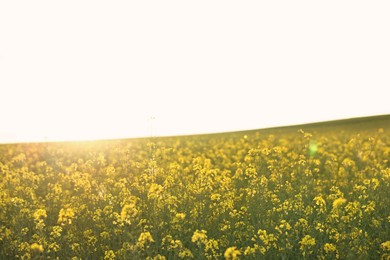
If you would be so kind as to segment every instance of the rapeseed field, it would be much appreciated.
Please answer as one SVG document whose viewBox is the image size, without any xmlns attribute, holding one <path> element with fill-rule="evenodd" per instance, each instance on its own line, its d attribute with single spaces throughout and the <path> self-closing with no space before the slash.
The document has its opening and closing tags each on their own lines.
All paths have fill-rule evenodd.
<svg viewBox="0 0 390 260">
<path fill-rule="evenodd" d="M 337 125 L 333 127 L 310 127 L 278 129 L 267 131 L 253 131 L 225 134 L 87 142 L 33 143 L 0 145 L 0 259 L 354 259 L 390 259 L 390 124 L 388 120 L 386 125 Z"/>
</svg>

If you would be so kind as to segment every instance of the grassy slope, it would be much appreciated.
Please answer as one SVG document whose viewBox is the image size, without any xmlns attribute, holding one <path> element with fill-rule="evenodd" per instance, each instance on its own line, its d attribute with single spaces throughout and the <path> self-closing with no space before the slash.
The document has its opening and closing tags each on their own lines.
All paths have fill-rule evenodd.
<svg viewBox="0 0 390 260">
<path fill-rule="evenodd" d="M 287 126 L 258 129 L 253 130 L 223 133 L 213 134 L 216 135 L 224 135 L 247 134 L 252 134 L 258 132 L 263 134 L 282 133 L 296 132 L 299 129 L 303 129 L 306 131 L 318 131 L 337 130 L 341 131 L 348 130 L 354 130 L 359 131 L 372 129 L 383 128 L 390 128 L 390 114 L 388 115 L 381 115 L 375 116 L 354 118 L 328 121 L 312 123 Z"/>
</svg>

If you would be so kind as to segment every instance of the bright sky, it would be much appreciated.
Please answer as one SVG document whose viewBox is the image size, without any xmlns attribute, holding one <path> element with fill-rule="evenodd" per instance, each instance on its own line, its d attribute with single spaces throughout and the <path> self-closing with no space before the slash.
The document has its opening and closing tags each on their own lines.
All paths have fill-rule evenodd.
<svg viewBox="0 0 390 260">
<path fill-rule="evenodd" d="M 134 137 L 156 135 L 174 135 L 241 130 L 336 119 L 390 113 L 389 93 L 390 81 L 390 1 L 168 1 L 37 1 L 0 1 L 0 141 L 25 140 L 59 140 Z"/>
</svg>

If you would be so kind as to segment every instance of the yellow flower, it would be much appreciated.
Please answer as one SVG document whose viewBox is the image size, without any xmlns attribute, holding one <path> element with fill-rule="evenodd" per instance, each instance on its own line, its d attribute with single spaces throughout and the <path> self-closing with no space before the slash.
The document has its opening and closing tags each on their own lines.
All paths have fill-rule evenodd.
<svg viewBox="0 0 390 260">
<path fill-rule="evenodd" d="M 145 232 L 141 233 L 138 239 L 138 242 L 143 243 L 141 244 L 150 243 L 154 242 L 154 240 L 150 232 L 146 231 L 148 232 Z"/>
<path fill-rule="evenodd" d="M 218 242 L 217 240 L 213 239 L 209 239 L 205 245 L 204 251 L 207 258 L 216 258 L 221 255 L 218 252 L 219 247 Z"/>
<path fill-rule="evenodd" d="M 104 260 L 111 260 L 115 259 L 115 254 L 113 250 L 108 250 L 110 251 L 105 251 Z"/>
<path fill-rule="evenodd" d="M 121 219 L 125 221 L 125 220 L 129 220 L 130 218 L 134 218 L 136 215 L 137 217 L 138 211 L 135 205 L 136 204 L 127 204 L 122 208 L 121 215 Z"/>
<path fill-rule="evenodd" d="M 372 184 L 374 190 L 376 190 L 380 183 L 378 179 L 374 178 L 371 180 L 371 184 Z"/>
<path fill-rule="evenodd" d="M 212 201 L 219 201 L 221 199 L 221 195 L 219 194 L 212 194 L 210 198 Z"/>
<path fill-rule="evenodd" d="M 157 255 L 152 259 L 155 260 L 166 260 L 166 257 L 159 254 Z"/>
<path fill-rule="evenodd" d="M 149 189 L 148 194 L 148 199 L 161 199 L 164 190 L 163 186 L 160 185 L 155 183 L 152 183 Z"/>
<path fill-rule="evenodd" d="M 186 216 L 186 214 L 184 213 L 178 213 L 175 215 L 178 220 L 184 220 Z"/>
<path fill-rule="evenodd" d="M 40 253 L 44 251 L 42 250 L 44 250 L 42 245 L 36 243 L 32 243 L 30 247 L 31 251 Z"/>
<path fill-rule="evenodd" d="M 326 206 L 326 202 L 325 201 L 322 197 L 323 196 L 317 196 L 313 199 L 315 202 L 315 204 L 321 207 L 324 206 Z"/>
<path fill-rule="evenodd" d="M 193 235 L 191 239 L 192 242 L 195 243 L 201 243 L 205 244 L 207 241 L 207 234 L 206 236 L 207 231 L 203 230 L 199 231 L 200 230 L 196 230 Z"/>
<path fill-rule="evenodd" d="M 326 203 L 322 196 L 320 195 L 321 196 L 317 196 L 312 200 L 314 201 L 316 206 L 318 206 L 318 210 L 320 213 L 324 213 L 326 210 Z"/>
<path fill-rule="evenodd" d="M 50 234 L 51 237 L 55 238 L 59 238 L 61 235 L 62 229 L 63 231 L 62 227 L 58 226 L 54 226 L 53 228 L 52 226 L 52 232 Z"/>
<path fill-rule="evenodd" d="M 65 208 L 67 209 L 62 208 L 59 213 L 58 218 L 58 223 L 62 225 L 67 224 L 71 224 L 72 222 L 73 217 L 74 219 L 75 214 L 74 210 L 71 208 Z"/>
<path fill-rule="evenodd" d="M 228 248 L 227 248 L 224 254 L 225 259 L 233 260 L 238 259 L 239 259 L 239 255 L 241 255 L 241 252 L 235 247 L 230 247 Z"/>
<path fill-rule="evenodd" d="M 187 259 L 194 258 L 194 255 L 192 253 L 189 249 L 183 249 L 183 250 L 179 252 L 179 257 L 183 259 Z"/>
<path fill-rule="evenodd" d="M 41 219 L 45 219 L 47 216 L 46 210 L 44 209 L 37 209 L 34 213 L 34 219 L 37 221 Z"/>
<path fill-rule="evenodd" d="M 300 250 L 304 251 L 302 252 L 303 256 L 306 256 L 306 253 L 312 253 L 311 247 L 312 248 L 316 243 L 315 238 L 314 238 L 309 235 L 305 235 L 307 236 L 303 237 L 301 241 L 299 242 L 300 246 Z"/>
<path fill-rule="evenodd" d="M 327 243 L 324 245 L 324 249 L 326 253 L 334 252 L 336 251 L 336 247 L 332 244 L 331 243 Z"/>
<path fill-rule="evenodd" d="M 380 246 L 382 250 L 387 251 L 385 252 L 390 252 L 390 240 L 382 243 L 381 242 L 381 246 Z"/>
<path fill-rule="evenodd" d="M 280 232 L 278 233 L 282 233 L 281 234 L 285 232 L 286 232 L 287 235 L 287 231 L 291 230 L 291 225 L 285 220 L 281 220 L 281 224 L 280 225 L 275 227 L 276 230 Z"/>
<path fill-rule="evenodd" d="M 346 203 L 347 200 L 344 198 L 338 198 L 334 200 L 333 203 L 333 208 L 337 208 L 343 204 Z"/>
<path fill-rule="evenodd" d="M 342 162 L 342 164 L 343 166 L 349 168 L 347 167 L 351 167 L 355 166 L 355 162 L 351 159 L 349 158 L 345 158 Z"/>
<path fill-rule="evenodd" d="M 380 247 L 383 252 L 381 256 L 381 259 L 390 259 L 390 240 L 382 243 L 381 243 Z"/>
</svg>

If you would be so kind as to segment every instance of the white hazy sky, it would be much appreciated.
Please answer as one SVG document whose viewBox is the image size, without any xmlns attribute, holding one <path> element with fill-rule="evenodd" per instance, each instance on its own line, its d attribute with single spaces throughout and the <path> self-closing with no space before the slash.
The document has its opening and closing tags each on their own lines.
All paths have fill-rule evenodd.
<svg viewBox="0 0 390 260">
<path fill-rule="evenodd" d="M 390 1 L 157 1 L 0 1 L 0 141 L 17 140 L 103 138 L 146 136 L 152 135 L 172 135 L 241 130 L 352 117 L 390 113 L 389 93 L 390 86 Z M 156 120 L 147 120 L 153 115 Z"/>
</svg>

